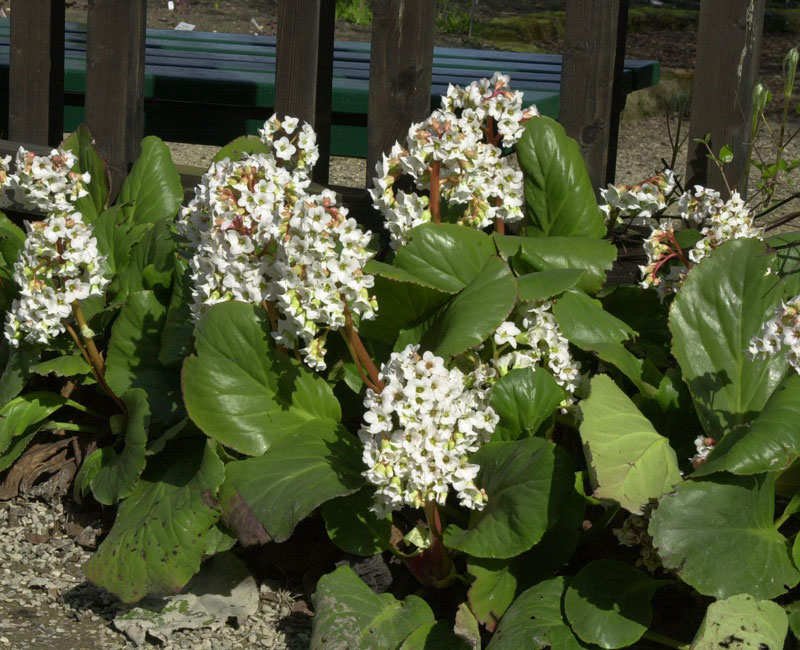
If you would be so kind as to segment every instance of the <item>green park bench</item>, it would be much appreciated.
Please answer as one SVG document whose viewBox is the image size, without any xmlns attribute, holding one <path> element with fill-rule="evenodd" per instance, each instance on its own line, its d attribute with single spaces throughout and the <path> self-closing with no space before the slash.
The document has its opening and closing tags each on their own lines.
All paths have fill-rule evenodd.
<svg viewBox="0 0 800 650">
<path fill-rule="evenodd" d="M 145 132 L 171 141 L 221 145 L 244 133 L 255 134 L 275 105 L 276 38 L 269 36 L 147 29 L 145 59 Z M 498 71 L 510 75 L 513 89 L 524 91 L 524 105 L 536 104 L 541 113 L 558 119 L 562 57 L 557 55 L 435 47 L 433 57 L 431 104 L 434 109 L 450 83 L 464 85 Z M 366 158 L 370 52 L 370 43 L 335 41 L 334 46 L 331 128 L 331 154 Z M 64 61 L 64 129 L 69 132 L 83 122 L 86 79 L 86 27 L 69 22 L 66 26 Z M 659 78 L 659 65 L 657 61 L 625 60 L 622 84 L 625 94 L 655 85 Z M 0 97 L 8 97 L 10 20 L 0 18 Z M 6 101 L 0 101 L 0 134 L 7 134 L 9 109 Z"/>
</svg>

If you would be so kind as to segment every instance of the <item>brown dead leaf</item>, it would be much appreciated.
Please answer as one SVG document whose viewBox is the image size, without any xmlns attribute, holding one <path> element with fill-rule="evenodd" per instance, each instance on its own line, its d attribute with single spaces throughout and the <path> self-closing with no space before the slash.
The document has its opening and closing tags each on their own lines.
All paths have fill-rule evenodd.
<svg viewBox="0 0 800 650">
<path fill-rule="evenodd" d="M 74 460 L 68 459 L 69 447 L 75 437 L 71 437 L 53 442 L 34 444 L 16 461 L 9 471 L 4 482 L 0 487 L 0 501 L 9 500 L 16 497 L 21 491 L 26 492 L 45 475 L 57 474 L 58 478 L 53 489 L 61 489 L 71 481 L 76 470 Z"/>
</svg>

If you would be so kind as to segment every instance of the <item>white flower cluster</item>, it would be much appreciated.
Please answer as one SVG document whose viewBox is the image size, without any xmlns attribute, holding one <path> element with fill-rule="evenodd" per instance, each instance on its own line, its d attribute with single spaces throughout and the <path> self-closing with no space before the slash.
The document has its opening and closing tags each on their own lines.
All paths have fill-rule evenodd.
<svg viewBox="0 0 800 650">
<path fill-rule="evenodd" d="M 380 394 L 368 389 L 364 404 L 367 409 L 359 436 L 364 445 L 363 460 L 368 468 L 364 473 L 368 481 L 377 487 L 373 509 L 381 517 L 404 506 L 421 507 L 427 502 L 445 503 L 450 487 L 456 491 L 461 504 L 470 509 L 481 510 L 489 497 L 473 483 L 480 468 L 468 461 L 470 455 L 489 440 L 499 419 L 488 403 L 488 392 L 479 388 L 467 388 L 470 379 L 457 369 L 446 369 L 443 359 L 428 352 L 418 355 L 418 346 L 409 345 L 401 352 L 392 354 L 381 370 L 381 377 L 386 385 Z"/>
<path fill-rule="evenodd" d="M 82 174 L 71 171 L 78 161 L 77 156 L 72 151 L 54 148 L 48 156 L 38 156 L 20 147 L 15 158 L 15 173 L 8 175 L 8 187 L 13 193 L 13 199 L 27 210 L 48 213 L 59 211 L 69 211 L 73 209 L 75 201 L 88 194 L 86 187 L 92 178 L 88 172 Z M 0 164 L 0 176 L 4 172 Z"/>
<path fill-rule="evenodd" d="M 335 206 L 335 195 L 328 191 L 308 197 L 305 193 L 310 183 L 308 172 L 318 156 L 313 130 L 306 123 L 299 129 L 295 118 L 278 119 L 272 117 L 260 132 L 271 153 L 252 154 L 239 161 L 224 160 L 213 164 L 201 181 L 190 204 L 183 211 L 177 226 L 196 251 L 190 263 L 194 318 L 198 318 L 210 305 L 231 300 L 277 306 L 280 315 L 273 336 L 281 344 L 295 349 L 302 342 L 301 352 L 309 366 L 324 370 L 326 327 L 335 330 L 345 325 L 345 308 L 357 319 L 374 319 L 377 305 L 368 293 L 375 280 L 362 270 L 370 255 L 366 249 L 371 234 L 362 232 L 344 208 Z"/>
<path fill-rule="evenodd" d="M 261 140 L 267 147 L 278 165 L 289 170 L 309 174 L 319 158 L 319 152 L 316 142 L 316 135 L 310 124 L 304 123 L 300 126 L 298 118 L 286 116 L 281 120 L 274 114 L 265 123 L 263 128 L 258 130 Z"/>
<path fill-rule="evenodd" d="M 523 216 L 522 173 L 511 166 L 497 145 L 501 137 L 505 146 L 512 146 L 522 134 L 524 122 L 539 113 L 533 108 L 523 111 L 521 107 L 522 94 L 508 90 L 508 76 L 496 74 L 492 79 L 475 82 L 465 89 L 451 85 L 439 111 L 434 111 L 428 119 L 410 127 L 404 147 L 398 142 L 376 167 L 374 186 L 370 191 L 374 206 L 384 215 L 393 248 L 406 243 L 408 232 L 414 227 L 430 221 L 439 206 L 430 206 L 431 197 L 437 197 L 452 209 L 458 206 L 457 223 L 474 228 L 484 228 L 499 218 L 509 223 L 521 220 Z M 398 180 L 410 177 L 416 191 L 395 190 Z M 418 191 L 427 191 L 431 196 L 421 195 Z"/>
<path fill-rule="evenodd" d="M 523 123 L 533 117 L 540 116 L 535 106 L 522 110 L 523 95 L 522 91 L 512 91 L 510 87 L 510 76 L 495 72 L 490 79 L 483 79 L 473 82 L 464 88 L 450 83 L 446 96 L 442 98 L 441 107 L 442 111 L 468 118 L 474 122 L 476 127 L 482 130 L 488 142 L 497 144 L 496 140 L 502 137 L 502 145 L 507 148 L 511 147 L 521 138 L 524 131 Z"/>
<path fill-rule="evenodd" d="M 11 201 L 6 197 L 5 192 L 10 185 L 10 179 L 9 168 L 11 157 L 7 155 L 8 156 L 0 156 L 0 209 L 11 204 Z"/>
<path fill-rule="evenodd" d="M 83 223 L 79 213 L 55 212 L 46 221 L 27 223 L 28 236 L 14 267 L 14 280 L 20 287 L 20 298 L 15 300 L 6 315 L 5 335 L 11 346 L 18 346 L 21 340 L 44 344 L 65 331 L 62 321 L 70 316 L 73 302 L 101 295 L 109 280 L 100 273 L 105 257 L 99 255 L 96 240 L 92 233 L 92 227 Z"/>
<path fill-rule="evenodd" d="M 694 469 L 698 469 L 706 460 L 711 451 L 715 448 L 717 443 L 715 439 L 701 435 L 696 438 L 694 442 L 697 452 L 693 457 L 689 459 Z"/>
<path fill-rule="evenodd" d="M 501 356 L 494 362 L 500 375 L 505 375 L 510 369 L 538 366 L 546 367 L 565 391 L 566 397 L 562 407 L 570 406 L 573 402 L 573 395 L 581 383 L 580 363 L 575 361 L 570 354 L 568 340 L 564 337 L 552 312 L 552 303 L 548 301 L 525 303 L 517 308 L 515 321 L 507 321 L 501 324 L 494 336 L 495 343 L 499 345 L 510 345 L 513 350 Z"/>
<path fill-rule="evenodd" d="M 688 272 L 688 268 L 685 264 L 688 260 L 677 242 L 674 229 L 670 226 L 665 225 L 661 227 L 653 229 L 650 235 L 644 242 L 644 251 L 647 257 L 647 264 L 639 267 L 643 278 L 641 284 L 644 288 L 654 287 L 662 301 L 669 294 L 677 291 L 682 284 Z M 671 263 L 674 259 L 677 263 Z M 662 272 L 666 268 L 666 273 Z"/>
<path fill-rule="evenodd" d="M 285 232 L 280 239 L 273 262 L 269 268 L 271 299 L 276 301 L 281 315 L 274 336 L 278 343 L 290 348 L 297 348 L 300 341 L 305 345 L 301 350 L 306 363 L 312 368 L 325 369 L 325 333 L 320 334 L 320 324 L 336 331 L 346 325 L 346 312 L 362 320 L 370 320 L 376 317 L 377 301 L 368 294 L 374 283 L 374 277 L 363 273 L 363 267 L 372 255 L 366 248 L 370 240 L 370 233 L 361 230 L 353 218 L 347 218 L 347 208 L 335 206 L 335 193 L 325 189 L 320 195 L 312 195 L 296 202 Z"/>
<path fill-rule="evenodd" d="M 695 196 L 700 195 L 701 199 L 689 214 L 689 217 L 698 223 L 698 215 L 704 215 L 702 223 L 709 223 L 700 231 L 704 236 L 689 252 L 689 256 L 693 263 L 697 263 L 710 254 L 712 250 L 727 241 L 744 238 L 750 238 L 763 239 L 763 227 L 755 227 L 749 210 L 745 205 L 738 192 L 734 191 L 727 202 L 723 202 L 719 199 L 710 201 L 705 200 L 709 191 L 705 188 L 695 187 Z"/>
<path fill-rule="evenodd" d="M 752 358 L 764 358 L 776 355 L 784 349 L 788 362 L 800 374 L 800 294 L 788 302 L 783 303 L 777 308 L 773 318 L 765 322 L 759 335 L 752 338 L 749 344 L 748 350 Z"/>
<path fill-rule="evenodd" d="M 636 185 L 616 185 L 609 184 L 607 188 L 599 190 L 605 203 L 599 206 L 606 216 L 606 222 L 612 225 L 625 219 L 653 219 L 668 207 L 668 200 L 676 186 L 675 176 L 673 170 L 667 169 L 662 172 Z"/>
</svg>

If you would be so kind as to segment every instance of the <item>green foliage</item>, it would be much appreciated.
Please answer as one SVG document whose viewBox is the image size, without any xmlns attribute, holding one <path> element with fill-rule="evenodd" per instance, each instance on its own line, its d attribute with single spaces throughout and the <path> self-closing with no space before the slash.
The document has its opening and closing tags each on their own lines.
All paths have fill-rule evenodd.
<svg viewBox="0 0 800 650">
<path fill-rule="evenodd" d="M 692 643 L 692 650 L 714 650 L 725 645 L 737 648 L 782 648 L 788 631 L 787 615 L 779 605 L 767 600 L 757 600 L 748 594 L 740 594 L 712 603 L 707 610 L 706 615 Z"/>
<path fill-rule="evenodd" d="M 359 25 L 371 25 L 373 16 L 369 2 L 366 0 L 336 0 L 336 20 L 340 20 L 355 23 Z"/>
</svg>

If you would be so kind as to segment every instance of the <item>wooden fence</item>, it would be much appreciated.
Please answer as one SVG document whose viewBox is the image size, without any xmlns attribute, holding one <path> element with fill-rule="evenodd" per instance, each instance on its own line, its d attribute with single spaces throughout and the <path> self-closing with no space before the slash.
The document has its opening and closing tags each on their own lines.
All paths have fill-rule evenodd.
<svg viewBox="0 0 800 650">
<path fill-rule="evenodd" d="M 567 0 L 560 119 L 570 135 L 580 142 L 596 188 L 614 180 L 619 112 L 624 101 L 621 78 L 629 0 Z M 137 154 L 144 131 L 144 73 L 146 0 L 89 0 L 86 72 L 86 121 L 109 167 L 116 188 Z M 744 170 L 752 92 L 757 70 L 765 0 L 702 0 L 690 132 L 693 138 L 710 133 L 713 147 L 732 144 L 735 156 L 728 173 L 734 187 L 745 188 Z M 434 0 L 372 0 L 374 16 L 371 49 L 368 130 L 368 177 L 382 154 L 396 140 L 403 137 L 412 122 L 422 120 L 429 112 L 435 11 Z M 16 0 L 12 6 L 9 111 L 9 141 L 0 141 L 0 153 L 11 153 L 20 145 L 56 145 L 62 139 L 64 70 L 64 0 Z M 317 178 L 327 179 L 330 138 L 334 16 L 334 0 L 279 0 L 277 34 L 276 112 L 296 116 L 315 125 L 321 153 Z M 688 183 L 705 183 L 724 191 L 719 173 L 710 169 L 703 149 L 692 147 L 687 170 Z M 366 192 L 362 191 L 354 198 L 366 205 Z"/>
</svg>

